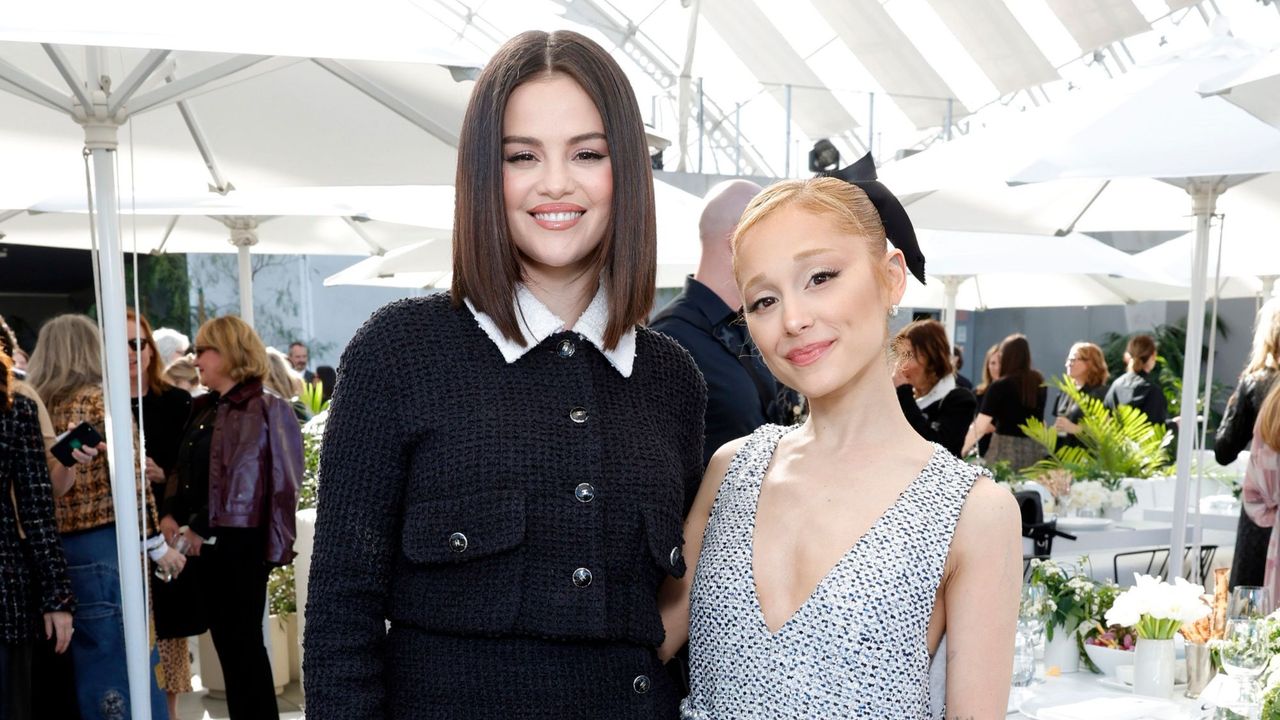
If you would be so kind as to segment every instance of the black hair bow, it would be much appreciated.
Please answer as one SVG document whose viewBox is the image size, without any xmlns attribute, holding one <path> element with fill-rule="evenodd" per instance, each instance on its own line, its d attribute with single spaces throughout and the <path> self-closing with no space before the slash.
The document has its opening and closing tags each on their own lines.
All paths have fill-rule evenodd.
<svg viewBox="0 0 1280 720">
<path fill-rule="evenodd" d="M 888 239 L 894 246 L 903 252 L 908 269 L 922 284 L 926 283 L 925 268 L 925 258 L 919 246 L 912 223 L 900 201 L 878 180 L 873 157 L 868 153 L 851 165 L 839 170 L 821 173 L 822 176 L 833 177 L 857 186 L 865 192 L 879 214 Z"/>
</svg>

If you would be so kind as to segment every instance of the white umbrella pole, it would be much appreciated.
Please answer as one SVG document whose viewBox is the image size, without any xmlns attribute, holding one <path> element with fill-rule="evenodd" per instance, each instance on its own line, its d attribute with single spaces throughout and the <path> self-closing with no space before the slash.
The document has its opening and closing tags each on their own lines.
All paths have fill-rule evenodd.
<svg viewBox="0 0 1280 720">
<path fill-rule="evenodd" d="M 1203 330 L 1210 222 L 1221 188 L 1215 183 L 1205 180 L 1193 182 L 1190 186 L 1196 223 L 1183 376 L 1180 422 L 1178 429 L 1176 464 L 1177 470 L 1169 562 L 1168 578 L 1179 578 L 1182 573 L 1182 559 L 1186 533 L 1190 463 L 1196 431 L 1197 402 Z"/>
<path fill-rule="evenodd" d="M 115 130 L 112 126 L 109 140 L 95 133 L 100 128 L 88 128 L 86 146 L 91 152 L 96 213 L 94 221 L 98 243 L 101 303 L 98 309 L 103 328 L 104 384 L 107 413 L 106 430 L 118 552 L 127 669 L 132 717 L 138 720 L 151 720 L 151 694 L 149 660 L 149 636 L 138 513 L 139 484 L 134 453 L 127 356 L 123 340 L 127 337 L 123 255 L 120 244 L 116 186 L 114 172 Z"/>
<path fill-rule="evenodd" d="M 1275 290 L 1277 276 L 1261 276 L 1262 288 L 1261 297 L 1263 302 L 1271 298 Z"/>
<path fill-rule="evenodd" d="M 228 224 L 231 231 L 230 243 L 237 248 L 239 265 L 239 282 L 240 318 L 250 326 L 254 327 L 253 290 L 253 278 L 250 248 L 258 242 L 256 230 L 258 222 L 251 218 L 238 218 Z"/>
<path fill-rule="evenodd" d="M 943 321 L 948 341 L 953 348 L 956 344 L 955 334 L 956 320 L 956 303 L 959 286 L 963 279 L 958 277 L 947 276 L 940 279 L 944 282 L 945 296 L 945 307 L 943 311 Z"/>
</svg>

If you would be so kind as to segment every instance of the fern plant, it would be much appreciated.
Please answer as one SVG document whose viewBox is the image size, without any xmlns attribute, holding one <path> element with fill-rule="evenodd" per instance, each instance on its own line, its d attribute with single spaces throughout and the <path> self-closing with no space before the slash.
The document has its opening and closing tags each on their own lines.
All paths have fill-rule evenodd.
<svg viewBox="0 0 1280 720">
<path fill-rule="evenodd" d="M 1077 479 L 1099 480 L 1110 490 L 1121 489 L 1121 478 L 1146 478 L 1166 471 L 1170 462 L 1166 449 L 1172 440 L 1172 434 L 1164 425 L 1151 422 L 1144 412 L 1129 406 L 1120 406 L 1113 412 L 1097 399 L 1080 391 L 1066 375 L 1052 380 L 1055 386 L 1079 405 L 1083 413 L 1077 438 L 1083 447 L 1058 445 L 1057 431 L 1034 417 L 1019 428 L 1048 451 L 1049 456 L 1032 466 L 1033 473 L 1062 468 Z M 1135 499 L 1130 488 L 1130 502 Z"/>
</svg>

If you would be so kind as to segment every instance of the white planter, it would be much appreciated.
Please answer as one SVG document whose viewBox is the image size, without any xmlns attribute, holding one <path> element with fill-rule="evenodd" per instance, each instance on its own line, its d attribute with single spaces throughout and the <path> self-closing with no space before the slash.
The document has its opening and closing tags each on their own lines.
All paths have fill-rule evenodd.
<svg viewBox="0 0 1280 720">
<path fill-rule="evenodd" d="M 1118 522 L 1122 521 L 1127 508 L 1112 507 L 1108 507 L 1103 512 L 1103 517 Z"/>
<path fill-rule="evenodd" d="M 304 657 L 302 642 L 305 630 L 305 614 L 310 566 L 315 538 L 316 509 L 305 509 L 296 512 L 296 535 L 294 549 L 297 554 L 294 560 L 294 569 L 297 617 L 297 652 L 300 668 Z M 299 669 L 298 678 L 299 682 L 306 682 L 301 669 Z"/>
<path fill-rule="evenodd" d="M 1175 651 L 1173 639 L 1157 640 L 1139 638 L 1135 649 L 1133 690 L 1135 694 L 1169 699 L 1172 694 L 1175 678 Z"/>
<path fill-rule="evenodd" d="M 299 613 L 294 612 L 285 616 L 287 635 L 286 645 L 288 650 L 289 660 L 289 681 L 300 681 L 300 660 Z"/>
<path fill-rule="evenodd" d="M 1074 632 L 1075 628 L 1068 629 L 1056 626 L 1053 630 L 1053 639 L 1049 640 L 1047 630 L 1045 637 L 1045 646 L 1043 660 L 1045 668 L 1058 667 L 1062 673 L 1070 673 L 1077 672 L 1079 668 L 1079 650 Z"/>
</svg>

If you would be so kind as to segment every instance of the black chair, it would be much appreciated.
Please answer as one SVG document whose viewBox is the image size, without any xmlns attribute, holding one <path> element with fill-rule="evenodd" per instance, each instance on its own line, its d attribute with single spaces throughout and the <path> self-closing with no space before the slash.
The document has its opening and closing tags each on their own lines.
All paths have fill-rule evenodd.
<svg viewBox="0 0 1280 720">
<path fill-rule="evenodd" d="M 1056 520 L 1045 521 L 1040 494 L 1034 491 L 1016 491 L 1014 495 L 1021 513 L 1022 536 L 1033 539 L 1033 557 L 1047 557 L 1051 554 L 1053 537 L 1060 537 L 1075 540 L 1075 536 L 1056 530 Z M 1028 568 L 1024 560 L 1024 571 Z"/>
<path fill-rule="evenodd" d="M 1134 573 L 1163 577 L 1167 574 L 1169 555 L 1169 547 L 1154 548 L 1116 553 L 1113 558 L 1113 579 L 1123 587 L 1131 587 Z M 1199 578 L 1203 581 L 1212 566 L 1217 550 L 1217 545 L 1201 545 L 1198 562 Z M 1190 561 L 1193 547 L 1189 545 L 1184 548 L 1182 577 L 1190 581 L 1196 568 Z M 1126 571 L 1122 577 L 1120 569 L 1123 560 Z"/>
</svg>

